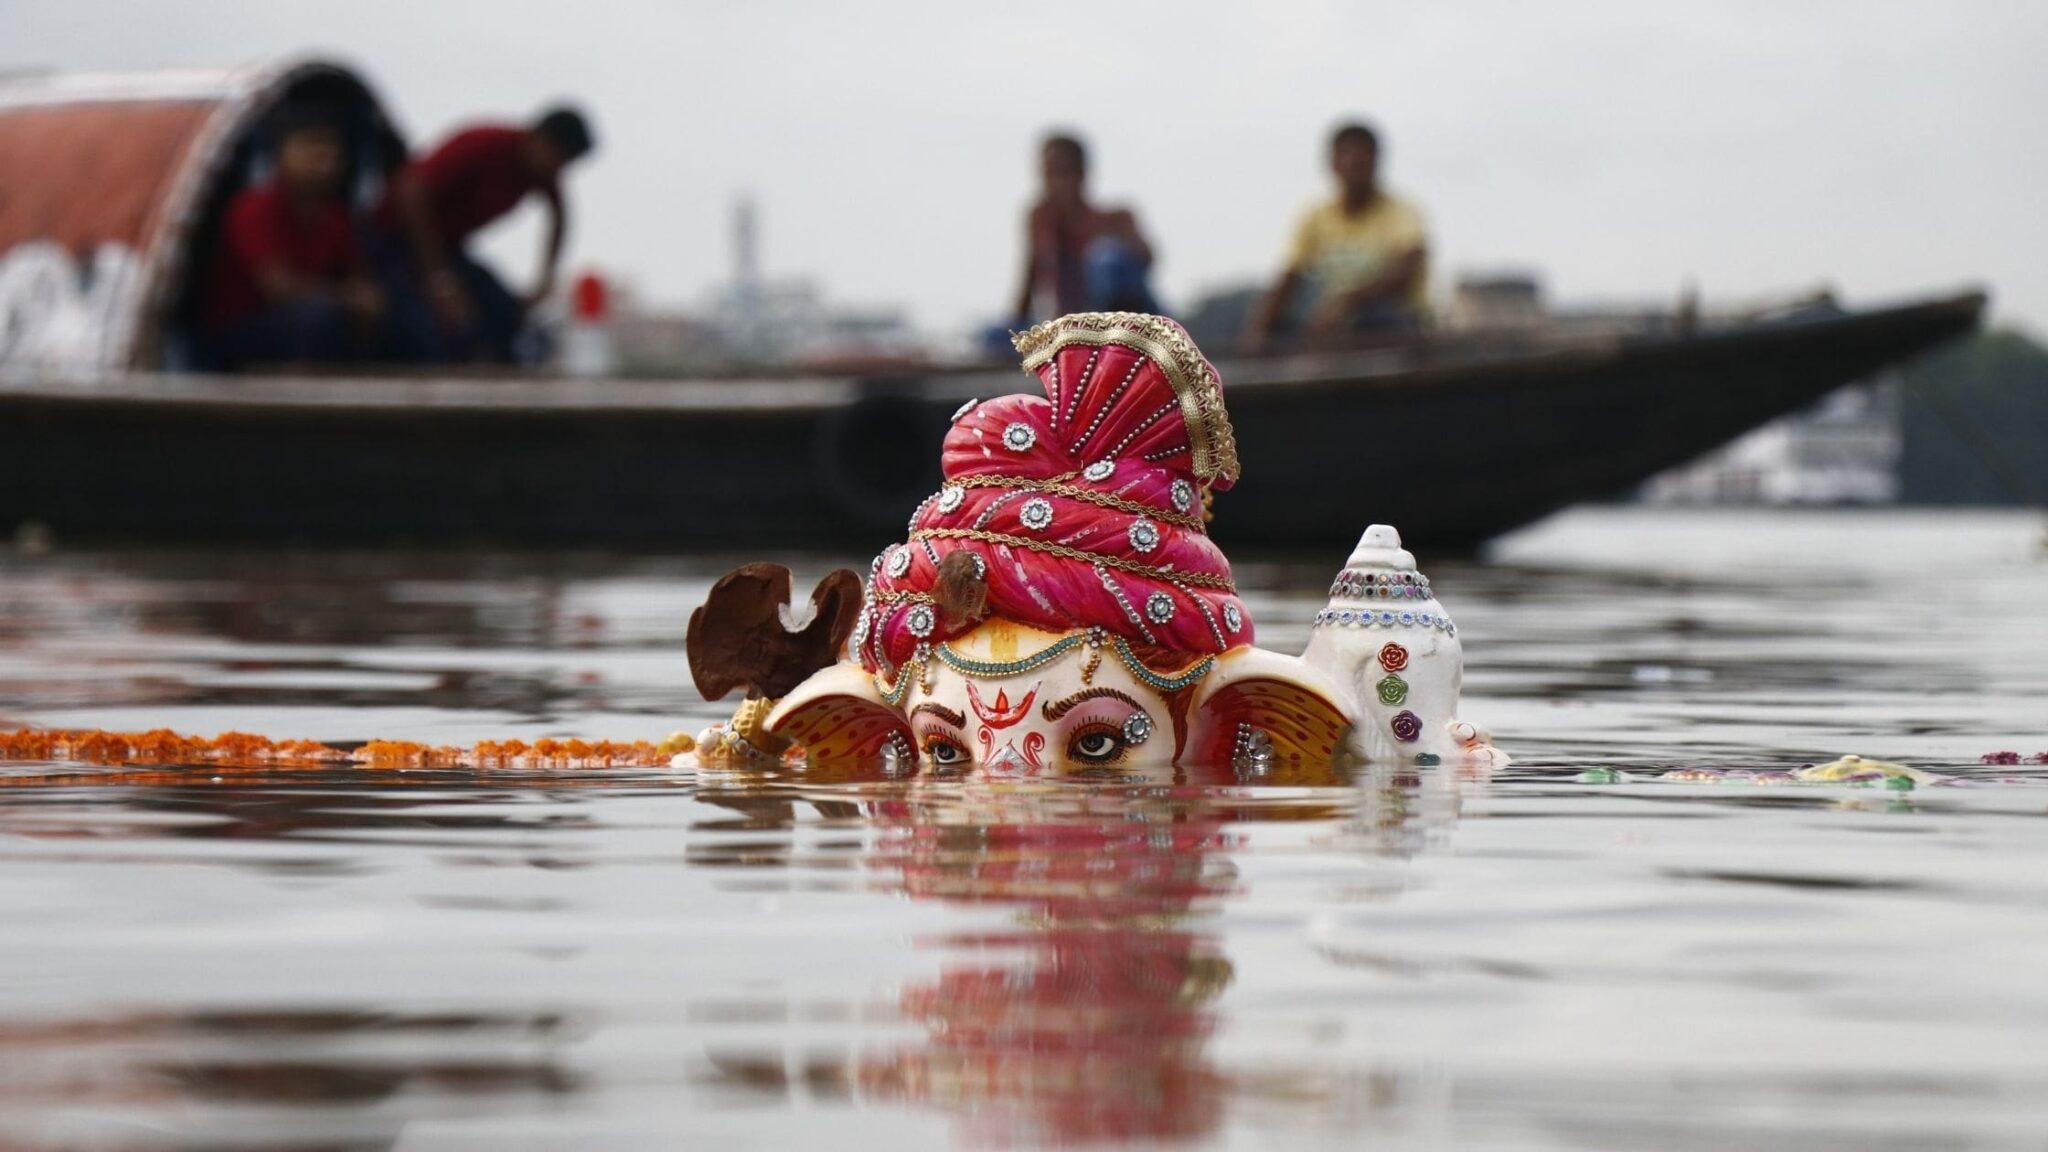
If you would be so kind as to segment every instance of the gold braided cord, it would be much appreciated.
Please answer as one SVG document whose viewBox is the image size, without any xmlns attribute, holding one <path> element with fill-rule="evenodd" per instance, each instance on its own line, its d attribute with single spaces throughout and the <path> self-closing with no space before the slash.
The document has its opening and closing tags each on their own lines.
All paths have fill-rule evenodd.
<svg viewBox="0 0 2048 1152">
<path fill-rule="evenodd" d="M 1171 570 L 1135 563 L 1118 557 L 1081 550 L 1043 540 L 975 529 L 931 528 L 912 532 L 910 539 L 969 539 L 995 544 L 1019 547 L 1089 564 L 1099 564 L 1127 573 L 1167 582 L 1201 586 L 1235 593 L 1234 585 L 1229 579 L 1204 573 Z"/>
<path fill-rule="evenodd" d="M 958 487 L 1001 487 L 1062 495 L 1100 506 L 1196 530 L 1203 530 L 1203 521 L 1196 517 L 1179 514 L 1108 494 L 1053 481 L 1037 481 L 1026 478 L 998 475 L 985 475 L 957 478 L 950 483 Z"/>
<path fill-rule="evenodd" d="M 907 602 L 936 605 L 936 600 L 931 594 L 923 592 L 891 589 L 879 589 L 870 587 L 870 598 L 875 606 L 887 606 Z"/>
<path fill-rule="evenodd" d="M 1221 382 L 1211 364 L 1179 326 L 1158 316 L 1129 312 L 1076 313 L 1045 322 L 1011 338 L 1027 372 L 1033 372 L 1064 347 L 1075 344 L 1088 346 L 1123 345 L 1139 352 L 1159 364 L 1177 398 L 1189 437 L 1194 472 L 1199 479 L 1235 481 L 1240 474 L 1232 430 L 1224 405 Z"/>
</svg>

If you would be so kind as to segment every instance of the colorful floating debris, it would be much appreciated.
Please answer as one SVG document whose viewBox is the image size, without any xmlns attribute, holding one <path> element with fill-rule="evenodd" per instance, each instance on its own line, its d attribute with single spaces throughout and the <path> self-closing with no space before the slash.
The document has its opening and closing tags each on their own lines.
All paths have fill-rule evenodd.
<svg viewBox="0 0 2048 1152">
<path fill-rule="evenodd" d="M 1804 766 L 1795 770 L 1717 769 L 1703 766 L 1671 769 L 1652 775 L 1636 775 L 1607 766 L 1583 770 L 1573 777 L 1575 782 L 1587 784 L 1610 784 L 1644 781 L 1667 783 L 1709 784 L 1743 783 L 1760 786 L 1837 784 L 1855 787 L 1876 787 L 1903 792 L 1925 785 L 1960 783 L 1964 781 L 1904 765 L 1850 755 L 1825 763 Z"/>
<path fill-rule="evenodd" d="M 1917 784 L 1933 784 L 1943 782 L 1945 778 L 1933 773 L 1903 765 L 1865 758 L 1851 754 L 1827 763 L 1809 766 L 1798 770 L 1794 775 L 1804 783 L 1848 783 L 1875 784 L 1891 778 L 1905 777 Z"/>
</svg>

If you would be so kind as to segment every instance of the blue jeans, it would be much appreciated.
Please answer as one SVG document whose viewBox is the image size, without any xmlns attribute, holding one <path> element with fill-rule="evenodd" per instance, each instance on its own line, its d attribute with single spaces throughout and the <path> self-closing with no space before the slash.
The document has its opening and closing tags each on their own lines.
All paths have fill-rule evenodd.
<svg viewBox="0 0 2048 1152">
<path fill-rule="evenodd" d="M 366 358 L 352 317 L 333 298 L 307 297 L 274 304 L 218 332 L 201 334 L 196 341 L 199 367 L 214 371 L 237 371 L 253 364 L 312 363 L 340 363 Z"/>
<path fill-rule="evenodd" d="M 399 237 L 379 234 L 369 244 L 372 262 L 389 303 L 391 317 L 387 356 L 394 361 L 414 363 L 450 363 L 483 360 L 498 363 L 513 363 L 515 345 L 524 322 L 522 304 L 490 269 L 459 249 L 448 257 L 448 266 L 471 304 L 471 322 L 459 327 L 446 324 L 431 304 L 416 263 Z"/>
<path fill-rule="evenodd" d="M 1149 286 L 1148 269 L 1131 246 L 1119 239 L 1101 238 L 1089 244 L 1083 255 L 1087 309 L 1093 311 L 1124 311 L 1159 313 L 1159 305 Z"/>
</svg>

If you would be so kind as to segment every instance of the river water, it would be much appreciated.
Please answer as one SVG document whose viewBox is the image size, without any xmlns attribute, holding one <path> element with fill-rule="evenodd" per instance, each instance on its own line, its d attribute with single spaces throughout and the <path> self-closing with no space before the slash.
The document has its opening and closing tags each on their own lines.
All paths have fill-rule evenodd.
<svg viewBox="0 0 2048 1152">
<path fill-rule="evenodd" d="M 1517 760 L 1489 777 L 1432 768 L 1263 787 L 971 784 L 636 770 L 486 773 L 343 769 L 215 780 L 203 770 L 140 781 L 80 765 L 0 764 L 0 930 L 0 1148 L 504 1149 L 1033 1147 L 1124 1140 L 1222 1148 L 2043 1149 L 2048 1131 L 2048 768 L 1980 766 L 1986 752 L 2048 752 L 2048 553 L 2039 516 L 1579 511 L 1506 540 L 1483 563 L 1422 561 L 1466 641 L 1467 706 Z M 720 716 L 693 696 L 680 649 L 685 618 L 724 564 L 700 559 L 61 552 L 0 559 L 0 725 L 250 731 L 325 739 L 655 738 Z M 1963 781 L 1913 791 L 1578 778 L 1588 769 L 1789 768 L 1851 752 L 1907 762 Z M 1264 644 L 1298 652 L 1331 569 L 1237 559 Z M 806 587 L 830 562 L 787 557 Z"/>
</svg>

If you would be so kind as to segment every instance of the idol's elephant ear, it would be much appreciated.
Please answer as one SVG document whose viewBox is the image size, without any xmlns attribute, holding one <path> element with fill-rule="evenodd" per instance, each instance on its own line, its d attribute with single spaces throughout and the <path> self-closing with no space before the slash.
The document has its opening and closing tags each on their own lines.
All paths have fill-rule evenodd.
<svg viewBox="0 0 2048 1152">
<path fill-rule="evenodd" d="M 1335 767 L 1353 722 L 1342 691 L 1334 681 L 1299 658 L 1243 646 L 1220 655 L 1215 670 L 1205 678 L 1190 709 L 1188 736 L 1179 762 L 1195 766 L 1231 766 L 1239 777 L 1272 779 L 1278 775 L 1319 779 Z"/>
<path fill-rule="evenodd" d="M 780 565 L 756 562 L 731 571 L 712 586 L 704 604 L 692 612 L 687 631 L 687 655 L 695 684 L 706 700 L 718 700 L 739 687 L 751 698 L 780 699 L 814 673 L 838 661 L 859 618 L 862 593 L 860 577 L 848 569 L 835 570 L 819 583 L 807 604 L 798 609 L 791 604 L 792 574 Z"/>
<path fill-rule="evenodd" d="M 815 673 L 786 697 L 768 716 L 767 731 L 801 745 L 810 764 L 872 764 L 891 746 L 907 761 L 914 747 L 910 728 L 902 714 L 883 699 L 872 675 L 853 663 L 838 663 Z"/>
</svg>

